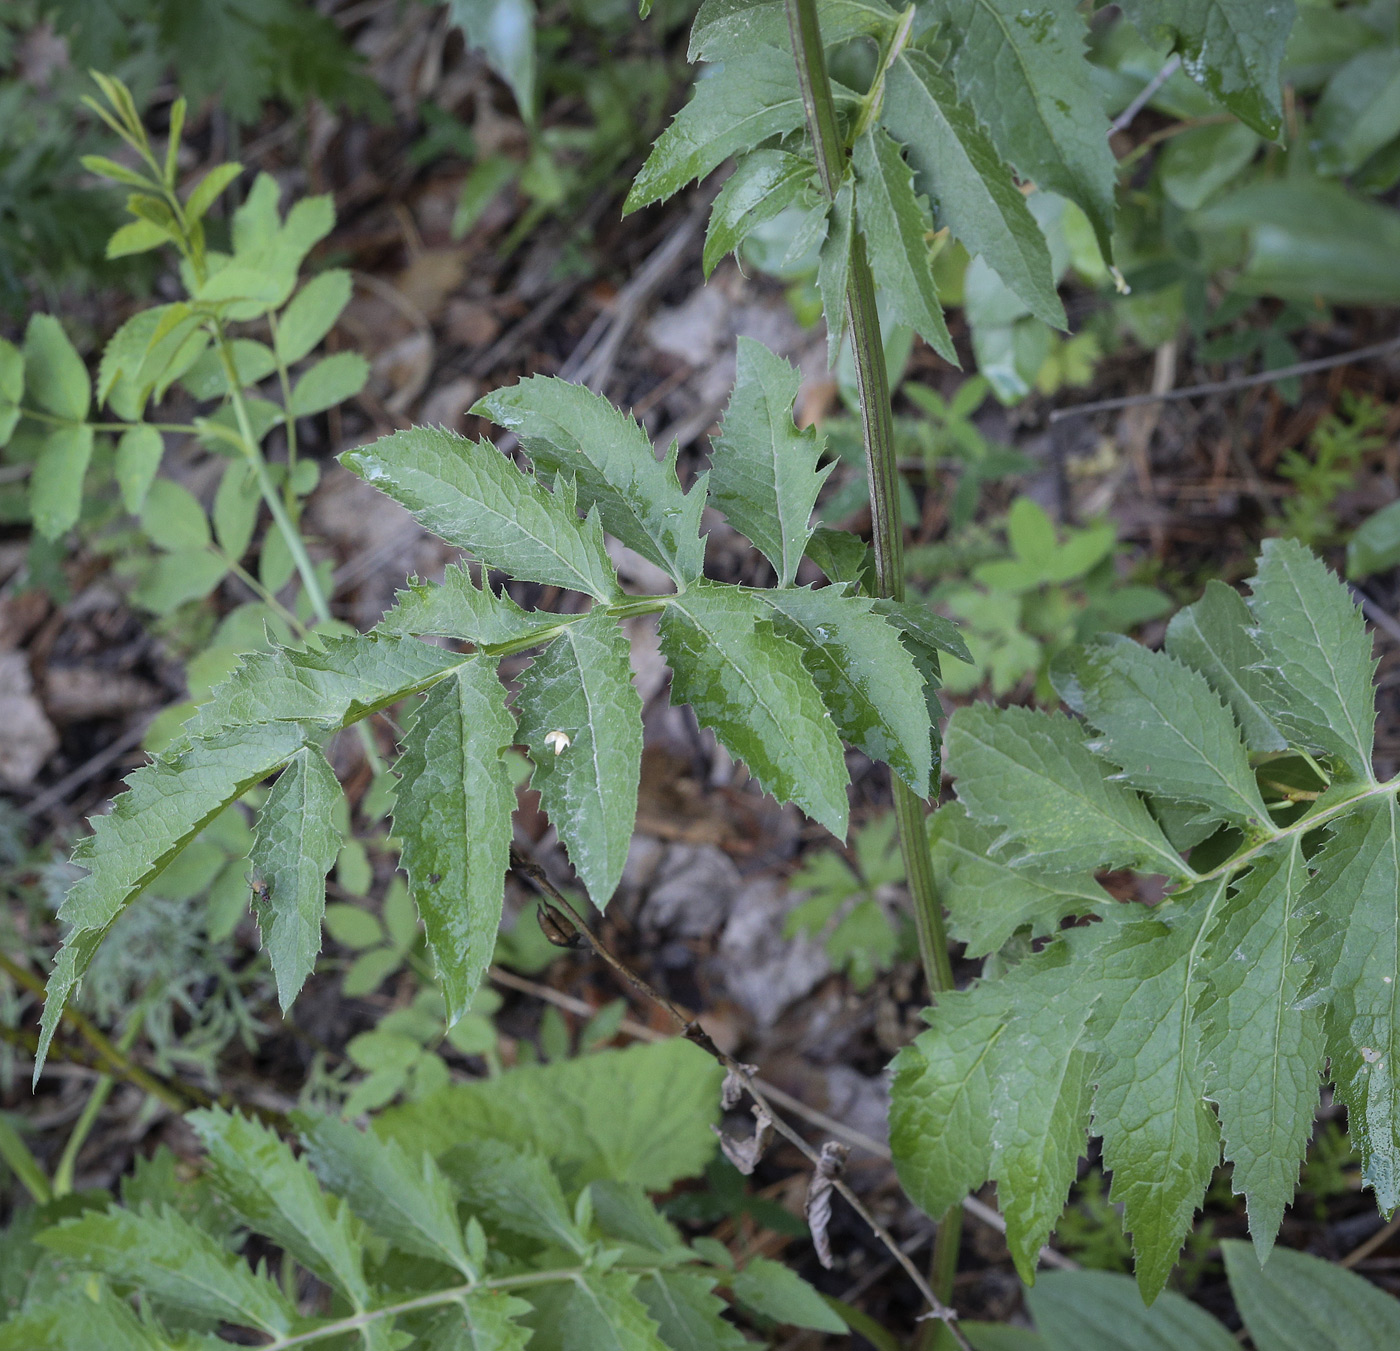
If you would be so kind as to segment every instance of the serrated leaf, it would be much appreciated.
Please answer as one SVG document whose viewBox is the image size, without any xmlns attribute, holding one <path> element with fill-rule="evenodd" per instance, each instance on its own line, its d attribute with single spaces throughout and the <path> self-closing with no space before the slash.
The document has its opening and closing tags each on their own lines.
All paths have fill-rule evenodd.
<svg viewBox="0 0 1400 1351">
<path fill-rule="evenodd" d="M 93 451 L 94 435 L 91 425 L 59 426 L 48 433 L 32 470 L 29 487 L 30 509 L 36 530 L 47 539 L 56 540 L 76 524 L 81 512 L 84 480 Z"/>
<path fill-rule="evenodd" d="M 128 777 L 128 790 L 116 798 L 110 814 L 92 819 L 93 834 L 77 844 L 72 859 L 90 872 L 73 884 L 59 908 L 59 918 L 70 926 L 48 982 L 35 1071 L 36 1080 L 66 1001 L 82 976 L 106 932 L 126 908 L 225 807 L 292 757 L 304 742 L 307 730 L 295 722 L 219 734 L 158 758 Z"/>
<path fill-rule="evenodd" d="M 34 313 L 30 317 L 26 330 L 23 350 L 27 391 L 40 407 L 60 418 L 77 423 L 83 422 L 90 408 L 92 388 L 86 367 L 57 319 L 48 314 Z"/>
<path fill-rule="evenodd" d="M 551 494 L 531 476 L 522 473 L 488 441 L 473 442 L 442 429 L 414 428 L 342 454 L 342 463 L 405 506 L 428 529 L 514 577 L 583 592 L 605 601 L 617 597 L 616 577 L 608 560 L 597 514 L 579 521 L 571 483 L 561 478 Z"/>
<path fill-rule="evenodd" d="M 481 51 L 491 66 L 507 83 L 515 96 L 520 111 L 527 124 L 533 124 L 535 113 L 536 54 L 535 45 L 535 7 L 531 0 L 450 0 L 449 11 L 452 22 L 460 28 L 469 46 Z"/>
<path fill-rule="evenodd" d="M 1182 58 L 1182 68 L 1225 107 L 1265 137 L 1277 138 L 1282 124 L 1280 68 L 1296 13 L 1293 0 L 1155 0 L 1125 0 L 1123 11 L 1154 47 L 1169 41 Z"/>
<path fill-rule="evenodd" d="M 971 664 L 972 659 L 961 633 L 956 624 L 917 601 L 897 601 L 881 598 L 874 601 L 876 611 L 886 617 L 887 621 L 914 643 L 950 655 L 962 662 Z"/>
<path fill-rule="evenodd" d="M 1026 1296 L 1032 1316 L 1045 1341 L 1046 1351 L 1177 1351 L 1237 1351 L 1238 1343 L 1217 1320 L 1182 1296 L 1167 1290 L 1147 1309 L 1131 1277 L 1100 1271 L 1054 1271 L 1045 1273 Z"/>
<path fill-rule="evenodd" d="M 499 593 L 492 590 L 485 576 L 477 587 L 466 565 L 448 566 L 441 584 L 413 581 L 396 596 L 396 603 L 376 627 L 375 632 L 412 636 L 434 635 L 487 647 L 517 643 L 537 637 L 544 641 L 562 626 L 575 621 L 579 616 L 523 611 L 503 588 Z"/>
<path fill-rule="evenodd" d="M 1286 749 L 1288 744 L 1262 705 L 1268 696 L 1266 683 L 1258 668 L 1264 657 L 1249 631 L 1250 611 L 1236 590 L 1217 580 L 1210 580 L 1199 602 L 1178 612 L 1169 623 L 1165 639 L 1166 652 L 1203 675 L 1215 691 L 1229 703 L 1252 751 L 1275 752 Z"/>
<path fill-rule="evenodd" d="M 633 1292 L 638 1277 L 619 1270 L 586 1270 L 574 1278 L 557 1320 L 549 1319 L 545 1324 L 552 1332 L 557 1326 L 561 1351 L 668 1351 L 657 1335 L 657 1325 Z"/>
<path fill-rule="evenodd" d="M 1341 1266 L 1301 1252 L 1279 1248 L 1263 1268 L 1246 1243 L 1227 1240 L 1221 1246 L 1232 1293 L 1257 1351 L 1306 1351 L 1328 1345 L 1353 1351 L 1386 1351 L 1400 1340 L 1400 1303 L 1368 1281 Z"/>
<path fill-rule="evenodd" d="M 757 151 L 745 157 L 722 187 L 711 208 L 702 260 L 704 275 L 708 278 L 717 264 L 727 255 L 735 251 L 750 232 L 795 203 L 815 204 L 815 185 L 812 164 L 802 156 L 775 149 Z"/>
<path fill-rule="evenodd" d="M 571 624 L 519 677 L 519 733 L 535 766 L 530 785 L 541 793 L 541 805 L 558 832 L 573 865 L 594 903 L 601 909 L 613 895 L 624 868 L 635 822 L 642 747 L 641 701 L 631 683 L 630 644 L 615 619 L 599 611 Z"/>
<path fill-rule="evenodd" d="M 250 857 L 254 877 L 263 884 L 253 891 L 253 908 L 265 950 L 269 953 L 282 1010 L 287 1011 L 312 970 L 321 946 L 321 924 L 325 903 L 325 877 L 335 862 L 342 841 L 333 823 L 333 811 L 343 797 L 335 774 L 319 749 L 307 746 L 298 751 L 279 776 L 259 814 L 257 831 Z"/>
<path fill-rule="evenodd" d="M 206 1149 L 208 1174 L 216 1190 L 251 1228 L 268 1237 L 349 1298 L 356 1310 L 367 1306 L 370 1296 L 361 1267 L 362 1242 L 347 1206 L 324 1191 L 304 1161 L 295 1158 L 288 1145 L 266 1127 L 239 1114 L 216 1109 L 192 1112 L 187 1118 Z"/>
<path fill-rule="evenodd" d="M 343 269 L 333 269 L 322 273 L 305 284 L 287 305 L 278 320 L 275 345 L 277 355 L 285 365 L 290 365 L 307 356 L 328 334 L 351 297 L 353 286 L 351 274 Z"/>
<path fill-rule="evenodd" d="M 1226 1159 L 1233 1164 L 1233 1191 L 1245 1196 L 1255 1249 L 1262 1262 L 1269 1256 L 1286 1207 L 1291 1203 L 1315 1119 L 1324 1055 L 1321 1010 L 1298 1007 L 1307 969 L 1298 957 L 1298 940 L 1304 924 L 1294 911 L 1308 874 L 1297 835 L 1259 858 L 1232 895 L 1222 905 L 1214 928 L 1209 932 L 1202 971 L 1206 984 L 1196 1013 L 1203 1026 L 1202 1053 L 1207 1065 L 1207 1094 L 1218 1105 Z"/>
<path fill-rule="evenodd" d="M 1057 872 L 1130 866 L 1179 878 L 1190 874 L 1136 794 L 1109 778 L 1105 767 L 1090 754 L 1082 730 L 1066 718 L 1016 707 L 999 710 L 976 704 L 956 711 L 949 723 L 946 746 L 959 797 L 974 821 L 1001 828 L 996 847 L 1011 864 L 1031 864 Z"/>
<path fill-rule="evenodd" d="M 395 1140 L 385 1141 L 344 1121 L 324 1116 L 309 1119 L 302 1125 L 301 1136 L 313 1169 L 325 1185 L 344 1198 L 358 1216 L 399 1250 L 451 1266 L 473 1282 L 480 1276 L 467 1254 L 457 1213 L 457 1195 L 430 1156 L 421 1153 L 416 1166 Z"/>
<path fill-rule="evenodd" d="M 1393 794 L 1388 793 L 1332 823 L 1324 848 L 1310 863 L 1314 873 L 1303 889 L 1301 908 L 1314 922 L 1302 941 L 1302 953 L 1312 961 L 1315 993 L 1326 996 L 1326 1042 L 1336 1094 L 1347 1105 L 1349 1134 L 1361 1154 L 1364 1180 L 1374 1189 L 1381 1212 L 1388 1217 L 1400 1204 L 1400 1090 L 1395 1073 L 1400 1060 L 1400 840 L 1400 809 Z"/>
<path fill-rule="evenodd" d="M 705 546 L 698 532 L 705 499 L 704 479 L 697 481 L 687 495 L 681 488 L 676 474 L 677 446 L 663 462 L 657 459 L 649 437 L 635 420 L 586 387 L 551 377 L 534 376 L 484 397 L 471 411 L 517 433 L 528 456 L 550 482 L 558 475 L 573 478 L 582 509 L 597 508 L 604 528 L 684 585 L 700 576 Z"/>
<path fill-rule="evenodd" d="M 711 728 L 730 752 L 743 760 L 762 788 L 782 801 L 792 801 L 839 837 L 845 837 L 848 814 L 846 791 L 848 776 L 838 735 L 798 647 L 778 634 L 767 617 L 768 607 L 753 592 L 699 582 L 692 589 L 669 603 L 660 623 L 661 650 L 673 672 L 671 702 L 691 704 L 700 723 Z"/>
<path fill-rule="evenodd" d="M 902 144 L 916 176 L 915 187 L 937 204 L 940 219 L 973 256 L 980 255 L 1036 317 L 1056 328 L 1065 328 L 1066 318 L 1056 290 L 1050 254 L 1042 231 L 1013 180 L 1011 172 L 971 110 L 959 102 L 953 83 L 924 51 L 912 48 L 901 53 L 889 71 L 880 120 Z"/>
<path fill-rule="evenodd" d="M 1126 638 L 1066 651 L 1052 668 L 1052 681 L 1064 702 L 1100 730 L 1101 736 L 1090 742 L 1091 749 L 1122 769 L 1122 780 L 1138 790 L 1174 800 L 1201 804 L 1200 822 L 1218 821 L 1254 830 L 1273 828 L 1232 714 L 1202 675 L 1163 652 L 1154 652 Z"/>
<path fill-rule="evenodd" d="M 790 47 L 790 29 L 782 0 L 705 0 L 698 12 L 691 31 L 688 61 L 725 61 L 752 51 L 757 46 L 771 46 L 787 52 Z M 819 0 L 816 7 L 824 46 L 830 47 L 860 36 L 877 36 L 893 28 L 900 15 L 881 0 Z"/>
<path fill-rule="evenodd" d="M 878 614 L 870 598 L 844 593 L 845 588 L 829 587 L 818 590 L 793 588 L 754 592 L 778 615 L 777 631 L 800 645 L 805 663 L 842 738 L 894 769 L 920 798 L 928 795 L 932 760 L 929 712 L 925 697 L 924 678 L 894 627 Z"/>
<path fill-rule="evenodd" d="M 753 1257 L 728 1281 L 736 1300 L 779 1323 L 839 1334 L 849 1333 L 846 1323 L 811 1286 L 787 1266 L 767 1258 Z"/>
<path fill-rule="evenodd" d="M 797 130 L 804 125 L 805 115 L 791 53 L 767 47 L 727 60 L 723 67 L 698 82 L 693 99 L 679 112 L 657 142 L 632 187 L 624 205 L 624 214 L 667 198 L 691 182 L 706 175 L 732 155 L 750 149 L 768 138 Z"/>
<path fill-rule="evenodd" d="M 855 218 L 855 179 L 848 175 L 838 189 L 829 213 L 827 234 L 820 248 L 817 280 L 828 331 L 828 366 L 835 367 L 843 345 L 848 321 L 846 298 L 848 287 Z"/>
<path fill-rule="evenodd" d="M 514 1234 L 583 1254 L 589 1245 L 573 1219 L 558 1179 L 543 1156 L 493 1139 L 463 1140 L 444 1153 L 442 1167 L 455 1184 L 467 1209 L 490 1227 L 499 1226 Z"/>
<path fill-rule="evenodd" d="M 480 656 L 467 660 L 454 675 L 434 686 L 414 715 L 403 738 L 393 813 L 395 834 L 402 839 L 402 860 L 441 982 L 450 1026 L 467 1012 L 489 964 L 499 929 L 516 794 L 502 756 L 515 739 L 515 723 L 507 709 L 494 658 Z"/>
<path fill-rule="evenodd" d="M 87 1282 L 82 1297 L 75 1298 L 69 1291 L 60 1303 L 29 1304 L 0 1323 L 0 1351 L 85 1351 L 100 1346 L 103 1351 L 170 1351 L 170 1344 L 150 1327 L 139 1322 L 128 1301 L 117 1297 L 105 1285 L 93 1290 L 94 1282 Z"/>
<path fill-rule="evenodd" d="M 1099 915 L 1111 900 L 1088 871 L 1044 872 L 1022 866 L 1012 867 L 993 852 L 997 830 L 976 824 L 959 803 L 949 803 L 929 817 L 928 836 L 939 897 L 948 912 L 950 935 L 967 944 L 968 959 L 995 953 L 1018 930 L 1029 925 L 1033 939 L 1056 933 L 1065 917 Z"/>
<path fill-rule="evenodd" d="M 811 428 L 799 430 L 792 419 L 801 377 L 792 366 L 760 343 L 742 336 L 738 341 L 735 386 L 711 451 L 710 501 L 765 554 L 778 574 L 779 587 L 791 586 L 811 532 L 810 521 L 818 493 L 832 469 L 817 469 L 825 441 Z"/>
<path fill-rule="evenodd" d="M 1121 906 L 1089 940 L 1099 997 L 1090 1030 L 1102 1054 L 1093 1105 L 1094 1127 L 1102 1135 L 1104 1167 L 1114 1173 L 1109 1199 L 1124 1206 L 1125 1228 L 1131 1231 L 1139 1289 L 1148 1304 L 1162 1291 L 1221 1155 L 1217 1120 L 1205 1101 L 1205 1078 L 1200 1029 L 1193 1012 L 1203 975 L 1203 940 L 1218 917 L 1229 882 L 1224 877 L 1179 895 L 1149 915 L 1123 919 Z"/>
<path fill-rule="evenodd" d="M 293 388 L 287 409 L 288 417 L 303 417 L 316 414 L 344 402 L 360 392 L 369 376 L 369 364 L 363 356 L 354 352 L 339 352 L 322 359 L 304 373 Z"/>
<path fill-rule="evenodd" d="M 751 1345 L 738 1329 L 720 1316 L 725 1302 L 711 1293 L 717 1282 L 715 1277 L 701 1272 L 656 1269 L 642 1276 L 633 1291 L 656 1323 L 662 1342 L 673 1351 L 743 1351 Z"/>
<path fill-rule="evenodd" d="M 468 1294 L 436 1324 L 423 1346 L 423 1351 L 524 1351 L 532 1335 L 531 1329 L 514 1320 L 530 1313 L 530 1304 L 503 1290 L 479 1289 Z"/>
<path fill-rule="evenodd" d="M 931 271 L 929 250 L 933 227 L 926 200 L 915 196 L 912 171 L 903 159 L 899 146 L 880 127 L 872 127 L 858 139 L 854 148 L 856 218 L 865 238 L 871 267 L 884 299 L 888 320 L 914 328 L 951 365 L 959 364 L 944 318 Z"/>
<path fill-rule="evenodd" d="M 1355 777 L 1374 782 L 1371 761 L 1375 719 L 1373 677 L 1376 664 L 1365 622 L 1343 583 L 1314 555 L 1295 540 L 1267 539 L 1263 544 L 1249 604 L 1259 627 L 1252 634 L 1264 653 L 1264 670 L 1267 677 L 1265 710 L 1293 742 L 1316 747 L 1340 758 Z"/>
<path fill-rule="evenodd" d="M 930 15 L 949 24 L 959 40 L 953 63 L 959 93 L 988 129 L 1003 158 L 1042 189 L 1064 195 L 1082 208 L 1092 224 L 1104 257 L 1111 260 L 1116 164 L 1108 143 L 1108 121 L 1095 82 L 1085 77 L 1085 22 L 1069 0 L 1039 0 L 1029 8 L 1018 0 L 934 0 Z"/>
<path fill-rule="evenodd" d="M 277 1286 L 254 1272 L 223 1245 L 168 1206 L 159 1211 L 94 1210 L 42 1232 L 36 1239 L 42 1246 L 100 1271 L 121 1282 L 132 1284 L 159 1301 L 179 1309 L 278 1336 L 287 1334 L 298 1314 Z"/>
<path fill-rule="evenodd" d="M 161 434 L 152 427 L 143 424 L 127 429 L 119 439 L 115 457 L 114 472 L 124 507 L 131 515 L 140 513 L 163 456 L 164 443 Z"/>
</svg>

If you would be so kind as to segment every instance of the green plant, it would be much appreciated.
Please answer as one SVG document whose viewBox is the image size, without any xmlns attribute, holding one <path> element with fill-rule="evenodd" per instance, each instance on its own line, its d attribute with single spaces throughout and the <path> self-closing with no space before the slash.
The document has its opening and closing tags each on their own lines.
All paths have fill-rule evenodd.
<svg viewBox="0 0 1400 1351">
<path fill-rule="evenodd" d="M 1368 397 L 1342 393 L 1339 412 L 1328 413 L 1310 436 L 1310 457 L 1295 449 L 1286 450 L 1280 461 L 1277 473 L 1294 484 L 1295 493 L 1284 501 L 1281 517 L 1271 523 L 1278 531 L 1314 548 L 1332 542 L 1337 533 L 1337 523 L 1332 509 L 1336 497 L 1354 484 L 1363 457 L 1385 445 L 1383 429 L 1390 411 Z"/>
</svg>

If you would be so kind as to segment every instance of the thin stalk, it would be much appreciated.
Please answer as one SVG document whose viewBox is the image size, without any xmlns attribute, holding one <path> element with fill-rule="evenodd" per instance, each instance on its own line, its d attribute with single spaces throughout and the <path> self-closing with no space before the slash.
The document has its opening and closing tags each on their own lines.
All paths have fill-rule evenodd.
<svg viewBox="0 0 1400 1351">
<path fill-rule="evenodd" d="M 73 1189 L 77 1160 L 117 1080 L 112 1074 L 103 1074 L 97 1079 L 81 1114 L 66 1142 L 53 1176 L 52 1192 L 55 1197 L 67 1196 Z M 124 1055 L 129 1053 L 139 1034 L 144 1021 L 145 1006 L 138 1006 L 116 1044 L 116 1049 Z"/>
<path fill-rule="evenodd" d="M 287 448 L 287 476 L 284 492 L 289 513 L 297 510 L 297 501 L 292 482 L 297 464 L 298 450 L 296 431 L 296 419 L 288 415 L 285 421 Z M 270 311 L 267 316 L 273 351 L 276 356 L 277 370 L 284 408 L 291 409 L 291 383 L 288 368 L 278 349 L 278 330 L 275 312 Z"/>
<path fill-rule="evenodd" d="M 853 233 L 846 306 L 861 412 L 863 439 L 870 494 L 877 594 L 900 601 L 905 595 L 902 527 L 899 510 L 897 460 L 894 441 L 892 403 L 874 286 L 863 237 L 858 230 Z M 895 812 L 925 976 L 931 995 L 954 988 L 942 909 L 935 886 L 926 833 L 924 803 L 896 776 L 892 776 Z M 824 192 L 833 200 L 844 177 L 846 156 L 825 65 L 815 0 L 785 0 L 807 123 Z M 961 1231 L 961 1208 L 953 1205 L 939 1220 L 930 1275 L 934 1291 L 945 1304 L 950 1299 Z"/>
</svg>

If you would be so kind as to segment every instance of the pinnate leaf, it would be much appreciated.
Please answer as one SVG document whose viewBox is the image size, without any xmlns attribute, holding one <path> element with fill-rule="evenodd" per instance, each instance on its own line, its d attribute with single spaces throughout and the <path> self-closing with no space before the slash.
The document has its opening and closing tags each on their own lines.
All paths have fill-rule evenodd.
<svg viewBox="0 0 1400 1351">
<path fill-rule="evenodd" d="M 289 365 L 306 357 L 328 334 L 351 297 L 352 281 L 350 273 L 343 269 L 332 269 L 320 274 L 307 283 L 289 302 L 278 320 L 276 336 L 276 353 L 283 363 Z"/>
<path fill-rule="evenodd" d="M 407 507 L 422 524 L 451 543 L 472 551 L 483 562 L 519 578 L 586 593 L 604 600 L 615 598 L 617 587 L 596 514 L 578 520 L 571 483 L 561 478 L 552 494 L 531 476 L 522 473 L 487 441 L 474 442 L 439 428 L 413 428 L 345 453 L 341 458 L 348 467 Z"/>
<path fill-rule="evenodd" d="M 443 1168 L 455 1184 L 468 1210 L 490 1226 L 500 1226 L 515 1234 L 583 1254 L 588 1243 L 574 1221 L 555 1173 L 541 1155 L 511 1146 L 497 1139 L 462 1140 L 444 1155 Z"/>
<path fill-rule="evenodd" d="M 701 582 L 669 604 L 660 624 L 661 648 L 673 672 L 672 702 L 690 704 L 701 724 L 712 728 L 729 751 L 743 760 L 762 788 L 782 801 L 792 801 L 839 837 L 845 836 L 848 814 L 846 795 L 848 776 L 839 738 L 816 685 L 802 661 L 801 649 L 778 633 L 768 616 L 772 611 L 756 593 Z"/>
<path fill-rule="evenodd" d="M 264 947 L 269 954 L 283 1011 L 289 1008 L 313 968 L 321 943 L 321 924 L 325 906 L 325 877 L 335 862 L 341 846 L 340 834 L 331 822 L 342 793 L 334 772 L 318 748 L 304 745 L 280 774 L 259 815 L 257 833 L 250 858 L 255 878 L 263 885 L 253 890 L 253 905 Z"/>
<path fill-rule="evenodd" d="M 485 578 L 479 587 L 464 564 L 447 567 L 442 584 L 413 581 L 396 597 L 396 603 L 376 628 L 376 632 L 416 636 L 430 635 L 450 638 L 484 647 L 517 643 L 536 637 L 543 640 L 562 625 L 573 621 L 577 617 L 522 610 L 504 589 L 495 593 Z"/>
<path fill-rule="evenodd" d="M 819 491 L 832 469 L 817 469 L 825 443 L 812 428 L 798 430 L 792 417 L 801 377 L 792 366 L 760 343 L 742 336 L 738 343 L 735 387 L 711 452 L 710 495 L 712 503 L 765 554 L 777 572 L 779 587 L 791 586 L 811 532 L 810 519 Z"/>
<path fill-rule="evenodd" d="M 405 731 L 393 811 L 394 831 L 402 840 L 402 860 L 440 978 L 450 1025 L 466 1014 L 492 957 L 502 909 L 516 793 L 502 755 L 515 740 L 515 723 L 507 708 L 495 660 L 481 654 L 464 662 L 455 674 L 432 688 Z"/>
</svg>

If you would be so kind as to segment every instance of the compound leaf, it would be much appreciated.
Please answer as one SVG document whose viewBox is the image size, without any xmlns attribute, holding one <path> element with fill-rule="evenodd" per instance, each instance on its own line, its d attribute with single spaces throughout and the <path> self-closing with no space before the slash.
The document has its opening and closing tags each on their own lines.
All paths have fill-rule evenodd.
<svg viewBox="0 0 1400 1351">
<path fill-rule="evenodd" d="M 604 529 L 666 571 L 682 586 L 700 576 L 705 546 L 698 532 L 705 499 L 703 479 L 684 494 L 676 475 L 677 446 L 665 461 L 658 461 L 650 439 L 636 421 L 584 386 L 551 377 L 535 376 L 486 396 L 471 410 L 516 433 L 540 473 L 574 478 L 581 508 L 597 507 Z"/>
<path fill-rule="evenodd" d="M 813 428 L 797 429 L 792 416 L 800 384 L 800 374 L 788 363 L 757 341 L 741 337 L 738 342 L 735 386 L 711 451 L 710 496 L 712 503 L 765 554 L 778 574 L 779 587 L 791 586 L 811 532 L 810 521 L 818 493 L 832 469 L 817 469 L 825 444 Z"/>
<path fill-rule="evenodd" d="M 658 1268 L 643 1275 L 633 1291 L 657 1325 L 661 1340 L 673 1351 L 746 1351 L 751 1345 L 738 1329 L 719 1315 L 725 1307 L 724 1301 L 711 1293 L 717 1282 L 714 1276 L 695 1271 L 679 1271 Z"/>
<path fill-rule="evenodd" d="M 595 514 L 580 522 L 570 482 L 561 478 L 552 494 L 532 476 L 522 473 L 488 441 L 474 442 L 442 429 L 421 427 L 395 433 L 371 445 L 346 452 L 340 458 L 350 469 L 400 502 L 427 528 L 515 577 L 582 592 L 607 601 L 617 594 L 616 577 L 608 560 L 598 519 Z"/>
<path fill-rule="evenodd" d="M 950 364 L 959 365 L 943 316 L 931 270 L 929 250 L 933 227 L 926 201 L 915 195 L 912 171 L 903 159 L 899 146 L 880 127 L 872 127 L 856 141 L 854 152 L 856 217 L 865 239 L 874 276 L 881 289 L 889 320 L 912 327 Z"/>
<path fill-rule="evenodd" d="M 30 489 L 30 510 L 35 527 L 46 539 L 57 540 L 78 521 L 81 512 L 84 481 L 93 450 L 94 434 L 91 425 L 55 427 L 46 437 L 31 474 Z"/>
<path fill-rule="evenodd" d="M 502 1290 L 482 1289 L 469 1293 L 440 1326 L 450 1329 L 447 1338 L 435 1341 L 423 1351 L 525 1351 L 532 1334 L 530 1329 L 515 1320 L 531 1312 L 530 1304 Z M 454 1328 L 449 1320 L 458 1316 L 463 1320 L 460 1326 Z"/>
<path fill-rule="evenodd" d="M 782 801 L 792 801 L 835 834 L 844 838 L 848 816 L 846 789 L 848 778 L 840 740 L 799 648 L 774 630 L 767 605 L 753 592 L 701 582 L 669 604 L 660 623 L 661 649 L 673 672 L 672 702 L 691 704 L 700 723 L 711 728 L 730 752 L 744 761 L 762 788 Z"/>
<path fill-rule="evenodd" d="M 342 795 L 336 775 L 319 749 L 305 745 L 295 754 L 280 775 L 259 814 L 256 836 L 250 857 L 255 878 L 262 884 L 253 891 L 253 907 L 264 947 L 269 953 L 282 1009 L 288 1009 L 311 972 L 321 945 L 321 926 L 325 905 L 325 877 L 335 862 L 343 840 L 333 824 L 333 812 Z"/>
<path fill-rule="evenodd" d="M 376 627 L 375 632 L 409 636 L 436 635 L 485 647 L 517 643 L 537 636 L 543 641 L 562 625 L 573 621 L 577 616 L 523 611 L 503 588 L 498 594 L 484 577 L 479 587 L 465 564 L 449 566 L 440 585 L 413 580 L 396 598 L 396 603 Z"/>
<path fill-rule="evenodd" d="M 286 411 L 289 418 L 309 417 L 344 402 L 360 392 L 369 376 L 369 364 L 363 356 L 354 352 L 339 352 L 323 358 L 304 372 L 292 390 Z"/>
<path fill-rule="evenodd" d="M 558 1179 L 543 1156 L 493 1139 L 464 1140 L 445 1153 L 442 1167 L 454 1181 L 468 1210 L 491 1224 L 520 1235 L 582 1254 L 588 1245 L 570 1212 Z"/>
<path fill-rule="evenodd" d="M 531 785 L 540 792 L 542 806 L 567 849 L 571 861 L 596 905 L 604 906 L 616 888 L 626 862 L 635 821 L 643 737 L 640 699 L 631 683 L 629 642 L 616 621 L 601 611 L 574 622 L 519 676 L 519 733 L 535 765 Z"/>
<path fill-rule="evenodd" d="M 442 985 L 450 1025 L 466 1014 L 491 959 L 501 916 L 515 802 L 515 790 L 502 755 L 515 741 L 515 723 L 507 709 L 495 659 L 481 654 L 464 662 L 454 675 L 434 686 L 416 711 L 403 737 L 393 811 L 394 831 L 403 840 L 401 857 Z"/>
<path fill-rule="evenodd" d="M 345 269 L 332 269 L 321 273 L 305 284 L 286 306 L 277 322 L 275 345 L 277 355 L 286 366 L 305 358 L 330 331 L 351 297 L 353 286 L 351 274 Z"/>
<path fill-rule="evenodd" d="M 85 366 L 58 319 L 49 314 L 33 313 L 26 328 L 23 354 L 27 390 L 39 407 L 58 417 L 73 423 L 81 423 L 86 419 L 91 401 L 92 386 Z"/>
</svg>

